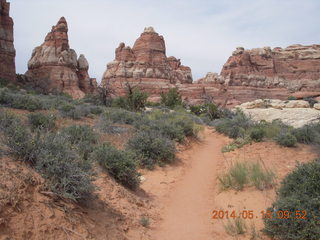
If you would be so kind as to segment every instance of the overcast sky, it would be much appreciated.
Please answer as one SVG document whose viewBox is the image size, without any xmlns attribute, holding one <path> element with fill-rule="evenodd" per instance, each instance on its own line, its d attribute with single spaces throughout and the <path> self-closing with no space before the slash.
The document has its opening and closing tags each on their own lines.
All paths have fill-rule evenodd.
<svg viewBox="0 0 320 240">
<path fill-rule="evenodd" d="M 174 56 L 181 59 L 182 64 L 191 67 L 194 80 L 205 76 L 207 72 L 220 72 L 223 65 L 236 47 L 240 46 L 251 48 L 268 46 L 275 47 L 284 47 L 294 44 L 320 44 L 320 0 L 314 0 L 156 0 L 17 0 L 9 0 L 11 4 L 11 15 L 14 19 L 15 47 L 17 52 L 16 63 L 18 73 L 24 73 L 27 69 L 27 62 L 31 56 L 32 50 L 43 42 L 46 35 L 57 22 L 61 16 L 65 17 L 69 26 L 69 39 L 71 48 L 75 49 L 78 55 L 82 53 L 87 57 L 90 65 L 89 74 L 100 82 L 103 73 L 106 69 L 106 64 L 114 59 L 115 48 L 122 42 L 132 47 L 134 42 L 140 35 L 145 27 L 152 26 L 159 34 L 164 36 L 166 44 L 167 56 Z"/>
</svg>

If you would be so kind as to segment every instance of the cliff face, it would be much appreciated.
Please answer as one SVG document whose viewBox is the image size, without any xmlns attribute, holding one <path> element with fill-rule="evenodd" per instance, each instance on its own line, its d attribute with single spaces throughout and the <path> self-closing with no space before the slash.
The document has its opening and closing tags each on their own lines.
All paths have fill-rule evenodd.
<svg viewBox="0 0 320 240">
<path fill-rule="evenodd" d="M 268 47 L 249 50 L 245 50 L 242 48 L 238 48 L 228 60 L 226 64 L 223 67 L 221 74 L 228 82 L 229 85 L 236 86 L 246 86 L 268 88 L 273 87 L 284 88 L 292 92 L 320 90 L 320 45 L 305 46 L 299 45 L 293 45 L 284 49 L 280 48 L 276 48 L 272 49 Z"/>
<path fill-rule="evenodd" d="M 13 41 L 14 41 L 13 32 L 13 21 L 9 14 L 10 8 L 10 4 L 5 0 L 0 0 L 0 78 L 12 81 L 16 81 L 15 60 L 15 51 Z"/>
<path fill-rule="evenodd" d="M 209 73 L 203 78 L 195 82 L 199 86 L 201 86 L 216 102 L 225 104 L 233 105 L 261 98 L 266 98 L 287 99 L 288 96 L 295 96 L 299 98 L 310 96 L 320 96 L 320 45 L 303 46 L 301 45 L 293 45 L 286 48 L 276 48 L 272 49 L 268 47 L 246 50 L 240 47 L 235 50 L 223 67 L 220 75 L 213 73 Z"/>
<path fill-rule="evenodd" d="M 138 86 L 142 89 L 146 89 L 150 92 L 155 93 L 167 88 L 171 84 L 175 84 L 192 83 L 192 78 L 191 69 L 182 65 L 181 64 L 180 60 L 173 57 L 167 57 L 164 38 L 154 31 L 153 27 L 145 28 L 145 29 L 132 48 L 127 46 L 123 43 L 121 43 L 115 52 L 115 60 L 107 65 L 107 69 L 103 76 L 101 86 L 110 88 L 114 90 L 116 94 L 124 94 L 125 92 L 126 85 L 134 86 Z"/>
<path fill-rule="evenodd" d="M 48 33 L 43 44 L 33 50 L 32 56 L 28 63 L 28 70 L 25 74 L 33 86 L 39 88 L 46 92 L 64 92 L 69 94 L 75 98 L 82 98 L 87 93 L 93 93 L 96 88 L 96 84 L 95 79 L 91 79 L 88 74 L 89 65 L 83 54 L 77 60 L 77 53 L 69 47 L 68 32 L 68 24 L 63 16 L 58 22 L 56 26 L 53 26 L 51 32 Z"/>
</svg>

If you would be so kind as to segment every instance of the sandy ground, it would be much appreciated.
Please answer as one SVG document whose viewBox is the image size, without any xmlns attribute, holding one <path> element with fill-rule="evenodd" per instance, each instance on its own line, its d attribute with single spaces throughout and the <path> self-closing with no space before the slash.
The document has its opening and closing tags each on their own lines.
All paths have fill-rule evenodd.
<svg viewBox="0 0 320 240">
<path fill-rule="evenodd" d="M 222 239 L 252 239 L 251 232 L 253 228 L 259 233 L 261 239 L 269 239 L 258 232 L 263 228 L 263 222 L 261 212 L 266 210 L 276 198 L 276 188 L 261 191 L 249 186 L 242 191 L 221 191 L 217 180 L 218 176 L 222 174 L 236 161 L 252 162 L 259 161 L 267 168 L 276 172 L 278 184 L 288 172 L 292 171 L 298 162 L 305 162 L 313 160 L 316 155 L 309 146 L 301 145 L 295 148 L 283 148 L 272 142 L 253 143 L 230 153 L 222 153 L 221 148 L 232 140 L 218 133 L 212 129 L 206 128 L 202 134 L 201 141 L 187 146 L 185 150 L 177 154 L 180 160 L 175 166 L 167 166 L 144 174 L 146 180 L 141 186 L 153 199 L 154 204 L 159 210 L 159 217 L 153 221 L 147 235 L 142 238 L 133 237 L 129 239 L 174 240 L 199 240 Z M 213 210 L 236 211 L 237 216 L 243 211 L 252 210 L 255 218 L 244 220 L 248 231 L 245 235 L 231 236 L 226 233 L 225 226 L 228 221 L 225 217 L 221 219 L 212 219 Z"/>
</svg>

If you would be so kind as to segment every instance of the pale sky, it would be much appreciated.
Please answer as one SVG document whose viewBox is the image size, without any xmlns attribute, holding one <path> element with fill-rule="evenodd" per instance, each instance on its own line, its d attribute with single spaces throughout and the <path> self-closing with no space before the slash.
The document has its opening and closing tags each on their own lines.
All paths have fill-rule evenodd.
<svg viewBox="0 0 320 240">
<path fill-rule="evenodd" d="M 25 73 L 27 69 L 27 63 L 34 48 L 42 44 L 46 35 L 62 16 L 66 18 L 69 28 L 69 41 L 71 48 L 75 49 L 78 55 L 85 54 L 90 64 L 89 74 L 100 82 L 103 73 L 106 69 L 106 64 L 114 59 L 115 48 L 122 42 L 131 47 L 143 31 L 144 27 L 151 26 L 165 39 L 167 56 L 174 56 L 181 60 L 182 64 L 191 67 L 194 80 L 204 77 L 207 72 L 220 72 L 223 65 L 236 47 L 254 48 L 267 46 L 276 47 L 284 47 L 294 44 L 320 44 L 320 0 L 314 0 L 183 0 L 88 0 L 9 0 L 11 4 L 11 15 L 14 20 L 15 46 L 17 54 L 16 59 L 17 73 Z"/>
</svg>

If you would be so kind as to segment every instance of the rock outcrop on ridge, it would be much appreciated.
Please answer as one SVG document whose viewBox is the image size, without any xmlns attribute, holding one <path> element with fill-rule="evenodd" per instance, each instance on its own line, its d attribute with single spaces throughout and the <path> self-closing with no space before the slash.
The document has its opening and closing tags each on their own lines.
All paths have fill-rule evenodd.
<svg viewBox="0 0 320 240">
<path fill-rule="evenodd" d="M 9 16 L 10 8 L 10 4 L 5 0 L 0 0 L 0 78 L 5 80 L 14 81 L 16 80 L 15 59 L 16 52 L 13 44 L 14 40 L 13 31 L 13 19 Z"/>
<path fill-rule="evenodd" d="M 107 65 L 107 69 L 103 76 L 101 86 L 113 89 L 116 95 L 126 93 L 126 85 L 135 86 L 139 86 L 139 88 L 153 94 L 159 94 L 171 87 L 171 85 L 177 84 L 192 83 L 192 79 L 191 68 L 181 65 L 180 60 L 173 57 L 167 57 L 164 38 L 154 31 L 153 27 L 147 27 L 136 41 L 132 48 L 121 42 L 115 53 L 115 60 Z"/>
<path fill-rule="evenodd" d="M 225 93 L 220 92 L 219 96 L 211 91 L 215 100 L 219 102 L 227 101 L 230 104 L 237 104 L 250 101 L 261 98 L 286 99 L 290 96 L 294 96 L 300 99 L 307 97 L 315 97 L 320 96 L 320 45 L 303 46 L 301 45 L 293 45 L 286 48 L 276 48 L 272 49 L 268 47 L 246 50 L 240 47 L 235 50 L 232 55 L 224 65 L 220 75 L 213 73 L 208 73 L 207 76 L 197 81 L 197 84 L 201 84 L 205 88 L 211 88 L 215 86 L 216 89 L 222 89 Z"/>
<path fill-rule="evenodd" d="M 320 45 L 303 46 L 301 45 L 293 45 L 284 49 L 280 48 L 271 49 L 270 47 L 258 48 L 250 50 L 246 50 L 242 48 L 237 48 L 222 69 L 221 74 L 227 81 L 229 85 L 238 86 L 245 86 L 270 88 L 275 87 L 288 89 L 288 90 L 293 92 L 302 91 L 312 91 L 315 89 L 320 89 Z"/>
<path fill-rule="evenodd" d="M 97 85 L 95 79 L 90 78 L 88 73 L 89 65 L 85 57 L 81 54 L 78 60 L 75 50 L 71 49 L 69 45 L 68 34 L 68 26 L 64 17 L 61 17 L 56 26 L 53 26 L 51 32 L 48 33 L 43 44 L 37 47 L 33 51 L 32 56 L 28 63 L 28 70 L 25 74 L 28 80 L 34 87 L 39 88 L 45 92 L 51 93 L 52 92 L 64 92 L 69 94 L 74 98 L 82 98 L 87 93 L 91 93 L 95 92 Z"/>
</svg>

